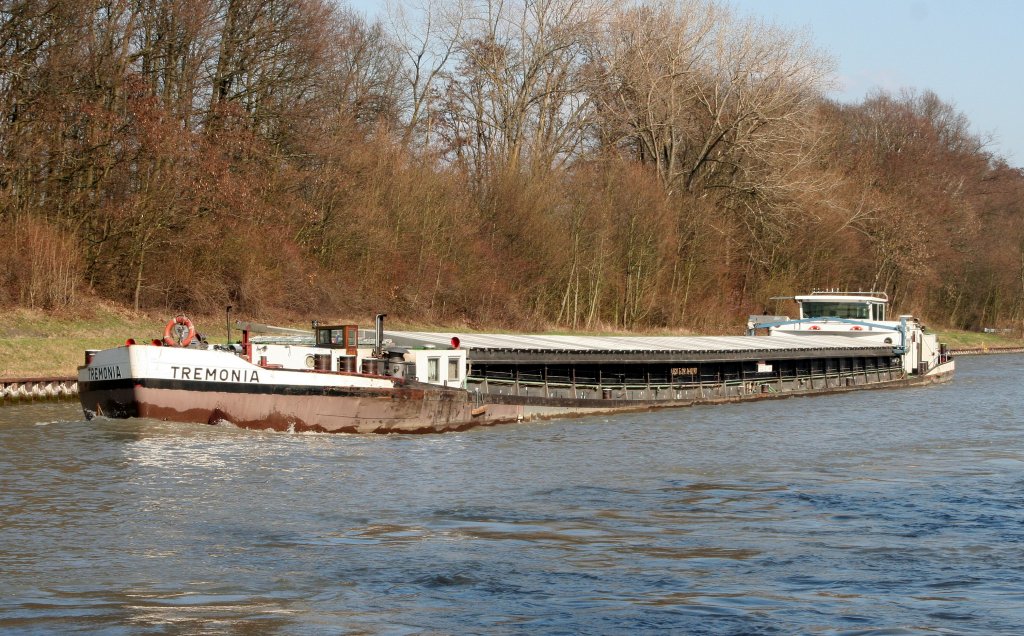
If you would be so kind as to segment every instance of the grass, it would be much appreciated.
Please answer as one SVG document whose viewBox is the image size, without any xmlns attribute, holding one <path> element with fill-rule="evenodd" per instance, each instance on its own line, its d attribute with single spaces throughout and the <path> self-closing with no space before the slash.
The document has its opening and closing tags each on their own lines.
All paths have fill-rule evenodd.
<svg viewBox="0 0 1024 636">
<path fill-rule="evenodd" d="M 78 366 L 84 362 L 84 351 L 88 349 L 102 349 L 122 345 L 129 337 L 140 343 L 162 338 L 165 326 L 171 315 L 138 313 L 111 305 L 99 305 L 88 313 L 59 315 L 19 308 L 4 312 L 0 325 L 0 378 L 67 377 L 76 375 Z M 189 314 L 194 325 L 210 343 L 223 343 L 227 341 L 225 316 L 198 316 Z M 288 322 L 277 322 L 281 326 L 309 328 L 309 324 L 292 324 Z M 241 334 L 233 328 L 232 339 L 237 341 Z M 232 315 L 231 322 L 247 317 Z M 360 324 L 372 324 L 372 320 Z"/>
<path fill-rule="evenodd" d="M 101 349 L 121 345 L 130 337 L 142 343 L 162 336 L 168 315 L 159 316 L 133 312 L 112 306 L 100 305 L 86 315 L 53 315 L 26 309 L 15 309 L 5 313 L 0 325 L 0 378 L 59 377 L 75 375 L 87 349 Z M 937 332 L 940 340 L 954 349 L 979 349 L 1007 347 L 1024 347 L 1024 339 L 1011 335 L 948 330 Z M 193 317 L 194 324 L 211 342 L 226 342 L 225 316 Z M 421 325 L 406 325 L 391 323 L 394 328 L 423 329 Z M 238 332 L 232 331 L 232 336 L 237 340 Z M 445 330 L 433 326 L 430 330 Z"/>
<path fill-rule="evenodd" d="M 4 313 L 4 318 L 0 323 L 0 378 L 24 378 L 28 377 L 73 376 L 82 362 L 85 349 L 102 349 L 122 345 L 129 337 L 143 343 L 163 336 L 164 327 L 169 316 L 153 316 L 108 306 L 100 306 L 86 315 L 54 315 L 26 309 L 16 309 Z M 223 342 L 227 339 L 224 320 L 222 316 L 218 321 L 195 319 L 197 325 L 211 342 Z M 205 327 L 215 325 L 211 330 Z"/>
<path fill-rule="evenodd" d="M 936 331 L 939 341 L 945 343 L 952 349 L 984 349 L 1014 347 L 1019 348 L 1024 347 L 1024 339 L 1011 334 L 994 334 L 964 331 L 946 330 L 948 331 Z"/>
</svg>

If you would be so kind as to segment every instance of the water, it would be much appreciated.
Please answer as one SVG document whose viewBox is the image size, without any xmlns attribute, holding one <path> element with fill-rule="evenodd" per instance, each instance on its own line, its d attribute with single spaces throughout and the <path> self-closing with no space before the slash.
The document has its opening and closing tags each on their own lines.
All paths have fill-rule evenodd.
<svg viewBox="0 0 1024 636">
<path fill-rule="evenodd" d="M 822 634 L 1012 634 L 1024 630 L 1024 419 L 1018 387 L 1023 356 L 961 358 L 955 383 L 936 387 L 684 409 L 654 413 L 526 424 L 435 436 L 367 437 L 270 433 L 142 420 L 83 420 L 73 402 L 11 406 L 0 409 L 0 630 L 7 632 L 370 634 L 575 634 L 579 633 Z"/>
</svg>

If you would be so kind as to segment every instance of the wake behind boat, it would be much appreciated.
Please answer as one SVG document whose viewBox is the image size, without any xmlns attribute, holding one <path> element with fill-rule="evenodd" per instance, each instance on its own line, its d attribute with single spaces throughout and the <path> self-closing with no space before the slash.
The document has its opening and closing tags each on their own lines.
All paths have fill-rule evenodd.
<svg viewBox="0 0 1024 636">
<path fill-rule="evenodd" d="M 86 364 L 79 368 L 79 394 L 86 416 L 141 417 L 199 423 L 228 422 L 246 428 L 359 433 L 439 432 L 543 418 L 584 415 L 933 383 L 951 379 L 955 368 L 944 347 L 911 316 L 886 321 L 884 294 L 831 292 L 794 297 L 800 308 L 799 318 L 752 316 L 747 335 L 732 337 L 656 337 L 466 334 L 384 331 L 384 315 L 378 316 L 372 332 L 353 325 L 313 325 L 308 332 L 240 322 L 241 344 L 221 346 L 198 342 L 191 321 L 181 315 L 169 322 L 163 339 L 86 352 Z"/>
</svg>

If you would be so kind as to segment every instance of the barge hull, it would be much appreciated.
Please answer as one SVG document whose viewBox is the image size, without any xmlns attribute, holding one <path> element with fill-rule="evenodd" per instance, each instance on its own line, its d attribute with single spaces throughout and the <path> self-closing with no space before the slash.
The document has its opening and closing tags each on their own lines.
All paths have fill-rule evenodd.
<svg viewBox="0 0 1024 636">
<path fill-rule="evenodd" d="M 248 385 L 215 388 L 196 382 L 194 386 L 180 383 L 170 384 L 147 380 L 80 382 L 80 397 L 87 416 L 140 417 L 183 422 L 214 424 L 224 422 L 256 430 L 309 431 L 339 433 L 435 433 L 539 419 L 619 413 L 708 404 L 839 393 L 868 389 L 919 386 L 949 381 L 954 374 L 951 360 L 923 375 L 881 377 L 877 373 L 818 378 L 809 382 L 768 381 L 686 388 L 662 399 L 588 399 L 492 394 L 457 389 L 419 388 L 370 389 Z"/>
</svg>

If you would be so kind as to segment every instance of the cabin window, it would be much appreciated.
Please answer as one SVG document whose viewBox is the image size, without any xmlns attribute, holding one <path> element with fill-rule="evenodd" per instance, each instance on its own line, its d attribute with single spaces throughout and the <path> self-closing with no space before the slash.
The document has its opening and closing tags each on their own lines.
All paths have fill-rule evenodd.
<svg viewBox="0 0 1024 636">
<path fill-rule="evenodd" d="M 460 379 L 459 366 L 459 357 L 448 357 L 448 366 L 447 379 L 451 381 L 457 381 Z"/>
<path fill-rule="evenodd" d="M 869 319 L 869 306 L 865 304 L 834 302 L 809 302 L 805 301 L 802 306 L 803 316 L 806 318 L 821 318 L 832 317 L 850 319 Z"/>
<path fill-rule="evenodd" d="M 435 382 L 439 381 L 440 358 L 432 357 L 427 359 L 428 374 L 427 372 L 427 382 Z"/>
<path fill-rule="evenodd" d="M 337 329 L 321 329 L 317 331 L 317 344 L 325 346 L 334 345 L 343 345 L 344 331 L 339 328 Z"/>
</svg>

